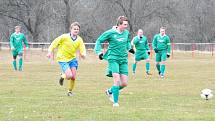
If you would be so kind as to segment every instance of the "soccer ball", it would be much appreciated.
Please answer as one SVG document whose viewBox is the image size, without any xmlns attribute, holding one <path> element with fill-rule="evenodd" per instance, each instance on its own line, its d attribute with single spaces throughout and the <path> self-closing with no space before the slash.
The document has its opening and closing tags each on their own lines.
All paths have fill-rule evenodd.
<svg viewBox="0 0 215 121">
<path fill-rule="evenodd" d="M 206 100 L 208 100 L 212 98 L 213 96 L 213 91 L 210 89 L 203 89 L 201 92 L 200 96 L 202 96 L 200 97 Z"/>
</svg>

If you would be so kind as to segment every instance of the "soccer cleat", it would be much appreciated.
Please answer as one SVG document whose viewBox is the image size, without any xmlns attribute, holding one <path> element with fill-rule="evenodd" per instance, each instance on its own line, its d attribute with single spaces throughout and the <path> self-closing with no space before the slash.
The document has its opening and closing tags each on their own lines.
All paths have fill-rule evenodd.
<svg viewBox="0 0 215 121">
<path fill-rule="evenodd" d="M 108 89 L 105 91 L 105 92 L 111 102 L 114 102 L 112 93 L 110 93 Z"/>
<path fill-rule="evenodd" d="M 67 96 L 74 96 L 74 94 L 70 91 L 68 91 Z"/>
<path fill-rule="evenodd" d="M 22 71 L 22 68 L 19 68 L 19 71 Z"/>
<path fill-rule="evenodd" d="M 161 73 L 160 76 L 162 78 L 164 78 L 164 74 Z"/>
<path fill-rule="evenodd" d="M 64 78 L 60 77 L 59 82 L 60 85 L 63 86 Z"/>
<path fill-rule="evenodd" d="M 158 74 L 160 75 L 161 73 L 159 70 Z"/>
<path fill-rule="evenodd" d="M 113 103 L 113 107 L 119 107 L 119 104 L 117 103 Z"/>
</svg>

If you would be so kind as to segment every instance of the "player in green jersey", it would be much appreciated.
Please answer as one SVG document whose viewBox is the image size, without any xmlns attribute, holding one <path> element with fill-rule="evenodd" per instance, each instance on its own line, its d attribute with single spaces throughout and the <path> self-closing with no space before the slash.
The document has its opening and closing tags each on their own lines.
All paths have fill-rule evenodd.
<svg viewBox="0 0 215 121">
<path fill-rule="evenodd" d="M 12 51 L 13 61 L 12 63 L 13 65 L 14 70 L 17 70 L 17 66 L 16 61 L 17 55 L 19 58 L 19 71 L 22 71 L 23 67 L 23 43 L 25 44 L 27 50 L 28 48 L 29 47 L 26 39 L 23 33 L 21 33 L 21 26 L 15 26 L 15 31 L 12 35 L 11 33 L 10 40 L 10 46 Z"/>
<path fill-rule="evenodd" d="M 153 39 L 152 45 L 154 50 L 156 54 L 156 67 L 160 76 L 163 78 L 164 76 L 165 70 L 166 66 L 165 68 L 165 63 L 166 59 L 170 57 L 170 55 L 171 45 L 169 36 L 167 36 L 165 32 L 165 28 L 163 27 L 161 27 L 160 30 L 160 34 L 156 34 Z"/>
<path fill-rule="evenodd" d="M 96 44 L 94 50 L 99 56 L 100 59 L 106 59 L 108 62 L 108 67 L 111 72 L 113 77 L 114 83 L 112 87 L 106 91 L 106 94 L 111 98 L 113 95 L 113 106 L 115 107 L 119 106 L 118 101 L 119 94 L 119 90 L 122 89 L 127 86 L 128 78 L 128 52 L 130 49 L 130 52 L 134 52 L 131 48 L 129 36 L 130 35 L 128 30 L 125 29 L 128 27 L 128 20 L 126 17 L 122 16 L 119 16 L 117 20 L 117 27 L 106 31 L 101 35 L 99 37 L 96 41 Z M 102 42 L 103 44 L 106 40 L 109 44 L 108 48 L 105 54 L 103 53 L 102 52 Z"/>
<path fill-rule="evenodd" d="M 143 30 L 141 29 L 139 29 L 137 33 L 137 36 L 134 37 L 131 43 L 136 49 L 134 63 L 132 66 L 133 75 L 134 73 L 135 75 L 137 63 L 142 60 L 145 60 L 146 62 L 146 66 L 145 64 L 146 70 L 146 74 L 149 75 L 150 75 L 149 70 L 150 72 L 150 65 L 149 61 L 150 61 L 149 57 L 150 53 L 150 49 L 148 43 L 147 37 L 143 35 Z"/>
</svg>

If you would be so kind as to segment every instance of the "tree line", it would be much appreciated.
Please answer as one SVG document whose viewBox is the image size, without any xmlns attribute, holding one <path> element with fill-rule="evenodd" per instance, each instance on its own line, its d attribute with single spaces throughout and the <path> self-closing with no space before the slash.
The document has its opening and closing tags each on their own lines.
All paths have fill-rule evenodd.
<svg viewBox="0 0 215 121">
<path fill-rule="evenodd" d="M 158 33 L 161 26 L 165 26 L 167 29 L 167 33 L 173 42 L 183 42 L 187 43 L 198 42 L 215 42 L 215 9 L 214 7 L 215 1 L 211 0 L 0 0 L 0 41 L 9 41 L 9 36 L 14 30 L 14 26 L 18 25 L 22 25 L 22 31 L 27 37 L 29 42 L 51 42 L 55 38 L 63 33 L 69 32 L 69 26 L 71 22 L 78 21 L 81 25 L 81 30 L 80 35 L 84 38 L 85 42 L 95 42 L 98 36 L 103 32 L 116 24 L 116 18 L 121 15 L 128 17 L 129 21 L 129 30 L 133 37 L 138 29 L 143 29 L 144 33 L 148 38 L 150 43 L 154 34 Z"/>
</svg>

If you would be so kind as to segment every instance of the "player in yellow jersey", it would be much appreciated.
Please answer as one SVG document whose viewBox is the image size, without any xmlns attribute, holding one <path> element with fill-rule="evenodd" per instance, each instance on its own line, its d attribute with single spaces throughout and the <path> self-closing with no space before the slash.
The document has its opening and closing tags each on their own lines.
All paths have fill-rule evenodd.
<svg viewBox="0 0 215 121">
<path fill-rule="evenodd" d="M 59 82 L 62 87 L 64 79 L 67 79 L 69 83 L 68 84 L 68 91 L 67 95 L 69 96 L 73 96 L 73 94 L 72 92 L 74 87 L 76 76 L 76 71 L 78 67 L 78 62 L 76 58 L 76 51 L 79 50 L 80 52 L 80 56 L 84 59 L 86 55 L 86 51 L 84 43 L 82 38 L 78 35 L 80 30 L 80 24 L 77 22 L 75 22 L 71 24 L 70 29 L 70 33 L 67 33 L 60 36 L 55 39 L 51 44 L 48 50 L 48 52 L 47 57 L 50 58 L 54 49 L 57 48 L 58 48 L 57 55 L 57 60 L 59 64 L 61 67 L 63 73 L 59 81 Z"/>
</svg>

